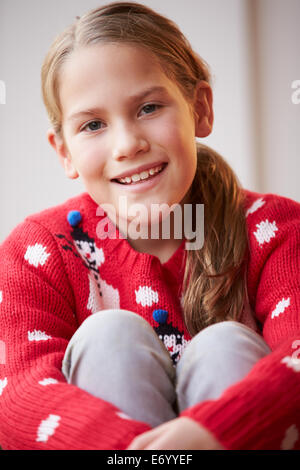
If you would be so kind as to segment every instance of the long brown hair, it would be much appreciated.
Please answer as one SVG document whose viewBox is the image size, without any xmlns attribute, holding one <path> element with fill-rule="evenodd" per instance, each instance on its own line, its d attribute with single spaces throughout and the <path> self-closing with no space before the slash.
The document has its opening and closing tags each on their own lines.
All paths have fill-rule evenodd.
<svg viewBox="0 0 300 470">
<path fill-rule="evenodd" d="M 199 250 L 186 250 L 183 289 L 183 306 L 185 325 L 192 336 L 203 328 L 213 323 L 228 319 L 238 319 L 242 311 L 246 293 L 245 273 L 247 250 L 247 235 L 243 203 L 243 191 L 233 171 L 220 155 L 208 147 L 194 142 L 197 147 L 197 171 L 190 192 L 190 204 L 203 203 L 205 215 L 205 233 L 204 246 Z M 62 133 L 62 119 L 59 95 L 59 82 L 61 68 L 72 52 L 77 48 L 101 42 L 112 43 L 132 43 L 144 47 L 155 55 L 167 76 L 176 82 L 184 96 L 189 102 L 193 101 L 197 82 L 201 80 L 211 83 L 209 68 L 203 59 L 194 51 L 186 38 L 175 23 L 142 4 L 127 2 L 115 2 L 90 11 L 77 20 L 55 39 L 45 59 L 42 69 L 42 90 L 44 102 L 51 122 L 56 133 Z"/>
</svg>

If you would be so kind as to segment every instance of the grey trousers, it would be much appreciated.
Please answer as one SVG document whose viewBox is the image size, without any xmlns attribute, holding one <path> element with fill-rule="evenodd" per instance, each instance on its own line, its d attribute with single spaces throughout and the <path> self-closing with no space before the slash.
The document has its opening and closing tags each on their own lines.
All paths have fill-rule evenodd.
<svg viewBox="0 0 300 470">
<path fill-rule="evenodd" d="M 73 335 L 66 349 L 62 366 L 62 371 L 68 382 L 100 398 L 113 404 L 133 419 L 145 422 L 153 427 L 175 418 L 186 408 L 205 400 L 218 398 L 226 388 L 245 377 L 258 360 L 270 353 L 270 349 L 261 336 L 245 325 L 234 321 L 221 322 L 207 327 L 192 338 L 175 367 L 167 350 L 151 326 L 140 316 L 130 311 L 119 309 L 110 309 L 98 312 L 88 317 Z"/>
</svg>

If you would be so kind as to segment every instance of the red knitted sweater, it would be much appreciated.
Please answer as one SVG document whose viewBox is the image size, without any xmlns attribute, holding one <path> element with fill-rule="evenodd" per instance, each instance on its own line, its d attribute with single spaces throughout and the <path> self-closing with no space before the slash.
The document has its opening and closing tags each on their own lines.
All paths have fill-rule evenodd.
<svg viewBox="0 0 300 470">
<path fill-rule="evenodd" d="M 82 194 L 59 206 L 29 217 L 15 229 L 0 247 L 0 444 L 5 449 L 125 449 L 136 435 L 149 429 L 148 425 L 128 418 L 114 406 L 66 382 L 61 370 L 62 360 L 69 340 L 86 317 L 99 310 L 109 308 L 122 308 L 136 312 L 146 318 L 165 343 L 175 364 L 190 339 L 182 320 L 181 293 L 183 266 L 184 242 L 168 261 L 162 264 L 156 256 L 137 252 L 122 238 L 100 240 L 97 234 L 97 227 L 102 218 L 96 215 L 97 205 L 87 194 Z M 259 194 L 245 190 L 250 254 L 247 275 L 250 310 L 246 304 L 241 321 L 260 331 L 273 352 L 258 362 L 244 379 L 227 389 L 219 399 L 202 402 L 181 414 L 188 416 L 208 428 L 227 449 L 300 449 L 300 204 L 287 198 L 271 194 Z M 79 211 L 83 220 L 72 227 L 66 218 L 71 210 Z M 159 323 L 154 313 L 161 309 L 168 312 L 167 319 Z"/>
</svg>

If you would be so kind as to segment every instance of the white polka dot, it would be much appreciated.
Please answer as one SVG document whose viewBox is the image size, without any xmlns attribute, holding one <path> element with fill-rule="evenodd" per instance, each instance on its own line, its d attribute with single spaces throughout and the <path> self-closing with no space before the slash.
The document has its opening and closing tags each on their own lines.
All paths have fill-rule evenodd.
<svg viewBox="0 0 300 470">
<path fill-rule="evenodd" d="M 298 440 L 299 436 L 299 432 L 295 424 L 293 424 L 286 430 L 284 438 L 281 444 L 281 450 L 289 450 L 293 449 L 296 441 Z"/>
<path fill-rule="evenodd" d="M 261 245 L 265 243 L 268 243 L 271 239 L 275 237 L 275 232 L 279 230 L 278 229 L 276 225 L 276 222 L 274 220 L 271 224 L 268 220 L 265 220 L 255 226 L 259 229 L 254 233 L 254 234 L 259 244 Z"/>
<path fill-rule="evenodd" d="M 0 291 L 0 303 L 2 303 L 3 299 L 3 291 Z"/>
<path fill-rule="evenodd" d="M 7 385 L 7 379 L 6 377 L 2 380 L 0 380 L 0 397 L 2 394 L 4 389 Z"/>
<path fill-rule="evenodd" d="M 286 364 L 287 367 L 292 369 L 296 372 L 300 372 L 300 359 L 290 356 L 285 356 L 280 362 Z"/>
<path fill-rule="evenodd" d="M 51 336 L 48 335 L 44 332 L 39 330 L 36 330 L 32 331 L 28 331 L 28 340 L 31 341 L 39 341 L 51 339 Z"/>
<path fill-rule="evenodd" d="M 122 419 L 128 420 L 132 420 L 133 419 L 126 414 L 122 412 L 116 412 L 116 415 Z"/>
<path fill-rule="evenodd" d="M 59 381 L 53 378 L 44 378 L 44 379 L 38 382 L 41 385 L 46 386 L 51 384 L 55 384 Z"/>
<path fill-rule="evenodd" d="M 272 312 L 271 317 L 272 319 L 278 316 L 282 313 L 283 313 L 286 308 L 290 305 L 290 298 L 285 299 L 284 297 L 282 300 L 278 302 L 275 308 Z"/>
<path fill-rule="evenodd" d="M 59 420 L 60 422 L 61 417 L 57 415 L 50 414 L 45 420 L 41 421 L 37 432 L 37 436 L 36 441 L 39 442 L 46 442 L 50 436 L 54 434 L 55 430 L 59 425 Z"/>
<path fill-rule="evenodd" d="M 140 304 L 144 307 L 145 306 L 152 306 L 153 303 L 158 303 L 159 295 L 158 297 L 158 292 L 154 291 L 151 287 L 147 286 L 139 286 L 139 287 L 138 291 L 135 291 L 136 299 L 136 304 Z"/>
<path fill-rule="evenodd" d="M 254 213 L 257 210 L 265 204 L 265 200 L 264 202 L 263 198 L 260 198 L 253 202 L 253 203 L 249 209 L 248 209 L 246 213 L 246 217 L 250 214 Z"/>
<path fill-rule="evenodd" d="M 44 265 L 51 253 L 47 253 L 46 248 L 40 244 L 37 243 L 33 246 L 28 246 L 26 252 L 24 256 L 25 260 L 31 265 L 37 267 L 40 265 Z"/>
</svg>

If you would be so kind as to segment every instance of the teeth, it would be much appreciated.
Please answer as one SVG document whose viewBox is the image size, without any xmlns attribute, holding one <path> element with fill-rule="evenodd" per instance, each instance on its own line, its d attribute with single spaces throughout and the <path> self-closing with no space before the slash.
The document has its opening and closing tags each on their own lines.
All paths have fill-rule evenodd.
<svg viewBox="0 0 300 470">
<path fill-rule="evenodd" d="M 140 177 L 142 180 L 148 178 L 149 174 L 148 171 L 143 171 L 140 175 Z"/>
<path fill-rule="evenodd" d="M 126 178 L 121 178 L 116 181 L 118 181 L 122 183 L 126 183 L 128 184 L 149 178 L 149 176 L 152 176 L 157 173 L 161 170 L 163 165 L 160 165 L 160 166 L 152 168 L 148 170 L 144 171 L 139 174 L 135 174 L 130 177 L 130 176 L 124 177 Z"/>
<path fill-rule="evenodd" d="M 134 174 L 131 178 L 133 182 L 139 181 L 140 180 L 140 176 L 138 174 Z"/>
</svg>

